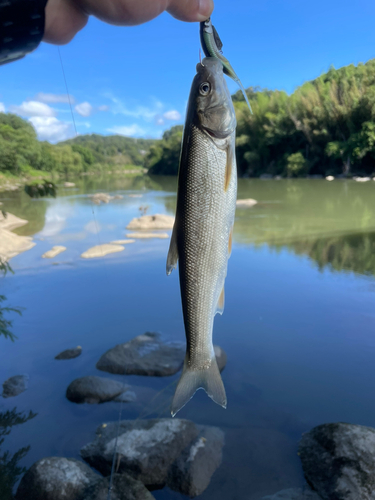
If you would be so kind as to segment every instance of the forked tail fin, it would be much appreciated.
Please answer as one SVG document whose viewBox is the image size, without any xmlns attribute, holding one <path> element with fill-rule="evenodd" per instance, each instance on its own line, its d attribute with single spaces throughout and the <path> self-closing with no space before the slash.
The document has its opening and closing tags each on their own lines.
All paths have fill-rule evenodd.
<svg viewBox="0 0 375 500">
<path fill-rule="evenodd" d="M 215 357 L 211 360 L 211 364 L 209 368 L 199 369 L 192 369 L 188 364 L 186 355 L 181 377 L 178 383 L 173 399 L 171 409 L 172 418 L 177 414 L 177 413 L 193 396 L 198 389 L 204 389 L 209 397 L 216 403 L 226 409 L 227 402 L 225 390 Z"/>
</svg>

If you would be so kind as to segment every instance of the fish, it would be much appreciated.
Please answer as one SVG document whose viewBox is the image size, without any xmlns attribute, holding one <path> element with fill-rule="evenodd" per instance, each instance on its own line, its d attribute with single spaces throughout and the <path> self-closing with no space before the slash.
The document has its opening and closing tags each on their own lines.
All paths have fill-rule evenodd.
<svg viewBox="0 0 375 500">
<path fill-rule="evenodd" d="M 222 52 L 223 43 L 222 42 L 215 27 L 212 25 L 211 18 L 208 19 L 200 23 L 200 38 L 203 51 L 207 57 L 217 57 L 221 62 L 224 69 L 224 73 L 235 81 L 239 86 L 252 115 L 252 109 L 245 90 L 239 78 L 227 58 L 225 58 Z"/>
<path fill-rule="evenodd" d="M 237 191 L 237 173 L 235 153 L 235 143 L 236 117 L 231 97 L 224 77 L 222 64 L 217 58 L 207 57 L 195 67 L 197 72 L 192 83 L 183 135 L 179 169 L 176 215 L 166 265 L 168 276 L 178 265 L 182 307 L 187 346 L 183 370 L 172 401 L 171 412 L 173 417 L 190 400 L 198 389 L 204 389 L 212 400 L 226 409 L 227 402 L 226 393 L 216 361 L 212 339 L 214 317 L 216 313 L 222 314 L 224 309 L 224 284 L 227 273 L 227 265 L 231 250 Z"/>
</svg>

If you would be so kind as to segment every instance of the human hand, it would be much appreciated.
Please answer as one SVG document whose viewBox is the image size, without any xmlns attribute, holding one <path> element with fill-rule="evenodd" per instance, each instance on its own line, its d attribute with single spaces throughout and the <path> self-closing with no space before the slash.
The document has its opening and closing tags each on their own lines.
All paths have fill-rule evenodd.
<svg viewBox="0 0 375 500">
<path fill-rule="evenodd" d="M 46 16 L 44 36 L 43 40 L 50 43 L 59 44 L 68 43 L 86 24 L 90 14 L 108 23 L 121 26 L 129 26 L 141 24 L 154 18 L 166 11 L 178 20 L 189 22 L 201 22 L 208 18 L 213 10 L 213 0 L 48 0 L 45 12 Z"/>
</svg>

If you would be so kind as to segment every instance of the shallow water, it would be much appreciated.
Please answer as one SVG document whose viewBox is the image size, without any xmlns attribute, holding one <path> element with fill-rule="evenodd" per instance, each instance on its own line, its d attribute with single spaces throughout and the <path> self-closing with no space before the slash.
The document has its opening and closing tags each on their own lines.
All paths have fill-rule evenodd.
<svg viewBox="0 0 375 500">
<path fill-rule="evenodd" d="M 228 354 L 228 362 L 223 374 L 228 400 L 228 410 L 222 410 L 200 390 L 178 416 L 203 424 L 221 426 L 226 436 L 222 465 L 215 473 L 208 488 L 199 498 L 231 500 L 242 499 L 255 500 L 284 488 L 301 486 L 304 481 L 297 453 L 297 443 L 302 433 L 321 423 L 340 421 L 375 426 L 375 400 L 372 396 L 375 383 L 375 311 L 375 182 L 307 180 L 239 180 L 239 198 L 255 198 L 259 203 L 254 207 L 237 209 L 232 256 L 229 262 L 224 315 L 215 319 L 214 339 Z M 165 276 L 165 263 L 169 240 L 140 240 L 125 246 L 125 251 L 99 259 L 83 260 L 79 255 L 92 246 L 124 238 L 128 222 L 139 214 L 139 206 L 149 206 L 148 213 L 174 213 L 176 201 L 176 178 L 129 178 L 85 179 L 77 182 L 77 188 L 60 189 L 57 199 L 30 200 L 24 193 L 1 194 L 3 209 L 29 220 L 29 224 L 16 230 L 17 234 L 34 235 L 36 247 L 10 260 L 15 274 L 0 278 L 1 293 L 7 297 L 7 305 L 24 307 L 22 318 L 12 314 L 15 343 L 0 336 L 0 382 L 14 375 L 26 373 L 30 376 L 29 389 L 18 397 L 0 400 L 0 412 L 17 408 L 18 412 L 36 412 L 37 416 L 25 423 L 13 426 L 0 449 L 0 456 L 7 450 L 13 453 L 25 446 L 31 447 L 19 464 L 28 467 L 37 460 L 47 456 L 79 457 L 80 447 L 92 440 L 98 424 L 118 419 L 119 404 L 75 405 L 65 398 L 66 388 L 73 379 L 86 375 L 104 375 L 137 386 L 140 396 L 137 402 L 123 405 L 122 418 L 169 416 L 168 408 L 177 376 L 160 378 L 103 374 L 94 368 L 102 352 L 146 331 L 159 331 L 170 338 L 182 340 L 184 336 L 177 272 Z M 98 191 L 125 196 L 106 205 L 94 206 L 87 195 Z M 82 345 L 82 356 L 68 361 L 55 361 L 54 356 L 64 349 Z M 52 260 L 40 256 L 54 245 L 65 245 L 67 250 Z M 186 498 L 165 488 L 152 494 L 159 500 Z M 167 390 L 149 404 L 155 394 L 167 386 Z"/>
</svg>

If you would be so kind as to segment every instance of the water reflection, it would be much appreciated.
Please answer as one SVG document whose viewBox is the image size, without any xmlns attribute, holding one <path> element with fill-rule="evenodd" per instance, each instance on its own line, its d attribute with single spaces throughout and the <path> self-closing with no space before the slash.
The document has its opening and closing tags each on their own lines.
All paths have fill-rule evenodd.
<svg viewBox="0 0 375 500">
<path fill-rule="evenodd" d="M 375 275 L 375 231 L 368 233 L 361 233 L 317 239 L 308 239 L 295 242 L 288 244 L 287 247 L 291 249 L 297 254 L 306 254 L 317 263 L 320 270 L 327 268 L 337 271 L 351 271 L 362 274 Z"/>
<path fill-rule="evenodd" d="M 9 451 L 1 452 L 1 449 L 5 441 L 5 437 L 9 435 L 13 426 L 23 424 L 37 416 L 37 413 L 34 413 L 30 410 L 28 414 L 24 412 L 17 412 L 17 407 L 0 413 L 0 484 L 1 499 L 4 500 L 13 499 L 12 491 L 14 486 L 22 474 L 25 474 L 26 468 L 19 465 L 19 462 L 26 456 L 30 449 L 30 446 L 23 447 L 17 451 L 12 455 Z"/>
</svg>

